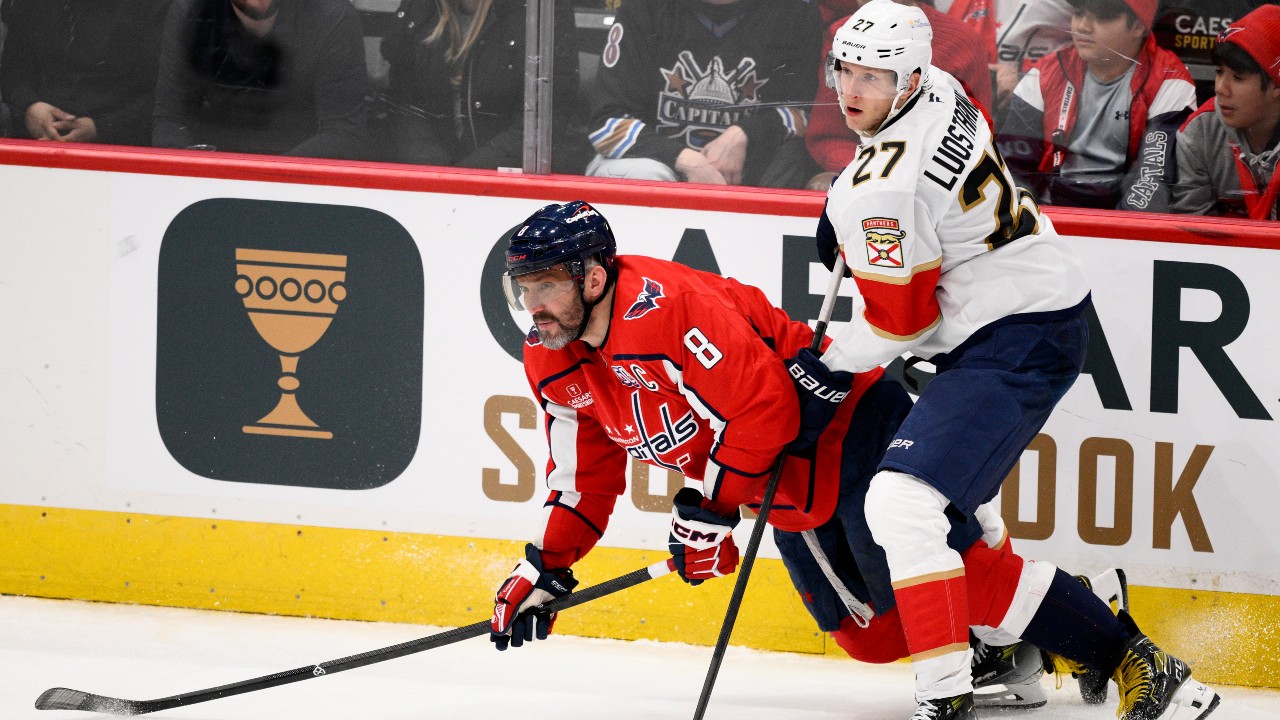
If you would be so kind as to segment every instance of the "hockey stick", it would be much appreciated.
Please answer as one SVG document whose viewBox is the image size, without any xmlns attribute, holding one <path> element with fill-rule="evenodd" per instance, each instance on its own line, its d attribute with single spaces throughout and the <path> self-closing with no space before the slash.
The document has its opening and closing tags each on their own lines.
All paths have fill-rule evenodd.
<svg viewBox="0 0 1280 720">
<path fill-rule="evenodd" d="M 747 546 L 743 553 L 734 588 L 726 612 L 695 712 L 694 720 L 701 720 L 704 716 L 743 598 L 779 483 L 788 448 L 784 448 L 772 468 Z M 810 348 L 814 353 L 821 351 L 821 346 L 845 270 L 845 260 L 838 252 L 815 329 Z"/>
<path fill-rule="evenodd" d="M 35 703 L 36 710 L 77 710 L 123 716 L 141 715 L 301 681 L 401 657 L 487 634 L 490 630 L 489 619 L 466 626 L 399 644 L 343 658 L 217 687 L 151 700 L 142 701 L 114 698 L 66 688 L 52 688 L 42 693 Z M 662 576 L 674 571 L 673 561 L 668 559 L 549 602 L 543 607 L 556 613 Z"/>
</svg>

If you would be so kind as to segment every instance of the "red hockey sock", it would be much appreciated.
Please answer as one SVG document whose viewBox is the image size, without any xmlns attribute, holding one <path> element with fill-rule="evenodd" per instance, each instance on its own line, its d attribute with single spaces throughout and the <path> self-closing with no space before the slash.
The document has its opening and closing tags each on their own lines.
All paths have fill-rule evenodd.
<svg viewBox="0 0 1280 720">
<path fill-rule="evenodd" d="M 909 579 L 894 583 L 895 597 L 906 637 L 907 646 L 914 662 L 968 649 L 969 603 L 964 568 Z"/>
</svg>

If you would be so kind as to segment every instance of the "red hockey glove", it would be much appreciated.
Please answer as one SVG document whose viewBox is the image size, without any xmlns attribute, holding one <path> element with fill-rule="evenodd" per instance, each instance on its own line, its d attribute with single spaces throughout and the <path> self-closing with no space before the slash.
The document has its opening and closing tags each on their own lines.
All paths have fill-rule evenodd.
<svg viewBox="0 0 1280 720">
<path fill-rule="evenodd" d="M 686 487 L 679 491 L 674 500 L 672 523 L 669 539 L 669 549 L 674 559 L 675 568 L 685 581 L 695 586 L 707 579 L 728 575 L 736 570 L 739 560 L 738 550 L 730 533 L 740 520 L 740 513 L 736 511 L 733 517 L 722 516 L 704 506 L 707 500 L 696 489 Z"/>
<path fill-rule="evenodd" d="M 540 550 L 532 544 L 526 544 L 526 558 L 518 563 L 511 575 L 500 587 L 496 593 L 494 611 L 491 620 L 491 641 L 500 652 L 509 646 L 520 647 L 525 641 L 546 640 L 556 619 L 556 613 L 543 610 L 539 606 L 548 601 L 569 594 L 578 583 L 570 569 L 544 570 Z"/>
</svg>

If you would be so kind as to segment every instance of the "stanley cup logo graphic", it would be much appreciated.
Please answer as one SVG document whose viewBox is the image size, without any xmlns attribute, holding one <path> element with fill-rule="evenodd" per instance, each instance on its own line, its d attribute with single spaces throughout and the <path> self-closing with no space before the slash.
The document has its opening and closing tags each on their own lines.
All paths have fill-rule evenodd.
<svg viewBox="0 0 1280 720">
<path fill-rule="evenodd" d="M 254 424 L 242 427 L 245 433 L 324 439 L 332 439 L 333 433 L 319 428 L 300 408 L 296 396 L 300 383 L 296 374 L 300 355 L 324 336 L 346 294 L 345 282 L 347 258 L 343 255 L 237 248 L 235 290 L 242 298 L 252 324 L 263 339 L 280 354 L 282 374 L 277 382 L 281 396 L 275 408 Z"/>
</svg>

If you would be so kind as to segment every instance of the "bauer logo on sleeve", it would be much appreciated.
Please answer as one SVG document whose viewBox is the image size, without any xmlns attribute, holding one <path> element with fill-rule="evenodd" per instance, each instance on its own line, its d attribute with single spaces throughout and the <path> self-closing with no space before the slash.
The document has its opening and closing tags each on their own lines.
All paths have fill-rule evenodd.
<svg viewBox="0 0 1280 720">
<path fill-rule="evenodd" d="M 424 288 L 422 262 L 415 240 L 391 217 L 370 209 L 344 206 L 213 198 L 188 206 L 173 219 L 163 237 L 159 261 L 156 379 L 156 415 L 159 432 L 169 453 L 188 471 L 214 480 L 335 489 L 369 489 L 390 483 L 410 464 L 420 438 Z"/>
<path fill-rule="evenodd" d="M 873 266 L 897 268 L 903 267 L 902 243 L 905 238 L 905 232 L 901 231 L 897 219 L 875 217 L 865 219 L 862 224 L 866 236 L 868 259 L 869 264 Z"/>
</svg>

